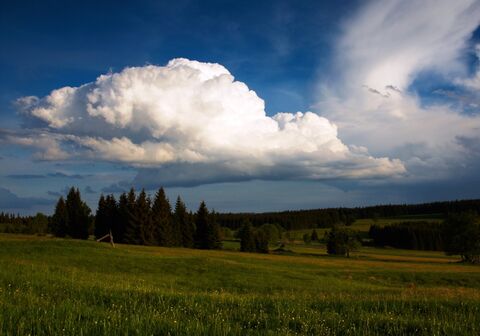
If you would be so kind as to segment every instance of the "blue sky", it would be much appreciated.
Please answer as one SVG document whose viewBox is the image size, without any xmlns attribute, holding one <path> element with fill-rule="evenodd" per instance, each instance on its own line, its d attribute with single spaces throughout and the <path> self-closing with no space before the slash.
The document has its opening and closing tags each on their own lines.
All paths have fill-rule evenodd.
<svg viewBox="0 0 480 336">
<path fill-rule="evenodd" d="M 473 0 L 425 2 L 392 0 L 386 1 L 175 1 L 97 2 L 19 1 L 0 5 L 0 210 L 28 213 L 39 211 L 50 213 L 56 199 L 71 185 L 78 186 L 93 209 L 100 193 L 119 192 L 133 186 L 146 188 L 152 193 L 163 184 L 171 198 L 182 195 L 191 209 L 201 200 L 220 211 L 258 211 L 413 202 L 480 197 L 480 145 L 480 75 L 478 71 L 480 4 Z"/>
</svg>

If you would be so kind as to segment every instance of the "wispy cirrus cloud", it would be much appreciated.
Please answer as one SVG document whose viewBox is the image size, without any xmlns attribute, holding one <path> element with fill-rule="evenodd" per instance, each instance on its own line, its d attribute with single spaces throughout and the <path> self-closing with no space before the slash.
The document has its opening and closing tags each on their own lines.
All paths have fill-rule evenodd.
<svg viewBox="0 0 480 336">
<path fill-rule="evenodd" d="M 336 45 L 336 76 L 330 83 L 320 82 L 317 110 L 339 126 L 339 135 L 345 143 L 365 146 L 375 155 L 397 157 L 404 163 L 411 178 L 430 179 L 450 176 L 467 163 L 470 159 L 464 148 L 457 140 L 458 136 L 473 137 L 480 128 L 480 119 L 478 115 L 463 113 L 465 105 L 439 101 L 426 105 L 411 86 L 421 74 L 434 73 L 453 86 L 462 84 L 473 89 L 476 85 L 476 77 L 470 77 L 460 57 L 469 48 L 470 38 L 480 22 L 480 3 L 474 0 L 442 1 L 389 0 L 385 1 L 370 1 L 345 22 L 343 34 Z"/>
</svg>

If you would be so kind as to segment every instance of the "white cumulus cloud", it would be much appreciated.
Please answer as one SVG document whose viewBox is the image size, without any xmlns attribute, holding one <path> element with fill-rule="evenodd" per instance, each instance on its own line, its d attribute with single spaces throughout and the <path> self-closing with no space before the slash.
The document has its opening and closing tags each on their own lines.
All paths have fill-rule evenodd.
<svg viewBox="0 0 480 336">
<path fill-rule="evenodd" d="M 183 59 L 174 59 L 165 66 L 148 66 L 125 68 L 122 72 L 102 75 L 94 82 L 77 87 L 66 87 L 55 90 L 45 97 L 25 97 L 18 100 L 20 110 L 33 134 L 19 136 L 12 141 L 39 149 L 45 159 L 65 158 L 66 153 L 72 158 L 84 158 L 125 163 L 139 168 L 138 182 L 144 184 L 159 183 L 177 185 L 255 179 L 282 179 L 375 178 L 404 174 L 404 166 L 399 160 L 372 157 L 365 148 L 345 145 L 337 136 L 337 127 L 327 119 L 311 112 L 279 113 L 271 117 L 265 114 L 264 101 L 244 83 L 235 80 L 228 70 L 219 64 L 205 63 Z M 32 137 L 41 134 L 43 140 L 36 143 Z"/>
</svg>

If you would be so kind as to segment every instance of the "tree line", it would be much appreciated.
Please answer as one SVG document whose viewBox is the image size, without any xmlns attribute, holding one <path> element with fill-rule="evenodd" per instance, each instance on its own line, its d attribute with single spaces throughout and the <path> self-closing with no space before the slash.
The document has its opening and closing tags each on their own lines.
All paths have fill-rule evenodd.
<svg viewBox="0 0 480 336">
<path fill-rule="evenodd" d="M 383 226 L 376 225 L 372 225 L 369 230 L 369 236 L 373 241 L 374 245 L 383 247 L 387 246 L 404 249 L 443 251 L 444 249 L 444 240 L 442 227 L 441 223 L 422 221 L 411 222 L 407 221 Z"/>
<path fill-rule="evenodd" d="M 240 228 L 245 221 L 249 221 L 255 228 L 265 223 L 274 223 L 280 225 L 286 230 L 294 230 L 318 228 L 329 228 L 335 225 L 344 225 L 349 226 L 357 219 L 376 218 L 425 215 L 428 214 L 430 218 L 434 214 L 440 219 L 445 217 L 448 213 L 459 213 L 467 211 L 474 211 L 480 214 L 480 199 L 474 200 L 462 200 L 416 204 L 381 205 L 377 206 L 346 208 L 336 208 L 305 210 L 275 212 L 255 213 L 219 213 L 217 219 L 221 226 L 236 230 Z"/>
<path fill-rule="evenodd" d="M 330 228 L 336 225 L 344 225 L 349 226 L 357 219 L 386 217 L 390 217 L 427 215 L 432 218 L 432 213 L 440 219 L 445 217 L 448 213 L 459 213 L 467 211 L 474 211 L 480 214 L 480 200 L 459 200 L 455 201 L 438 202 L 417 204 L 383 205 L 366 207 L 348 208 L 335 208 L 291 211 L 256 213 L 220 213 L 216 214 L 216 220 L 219 225 L 233 230 L 237 230 L 242 227 L 245 221 L 250 222 L 253 227 L 259 227 L 266 223 L 272 223 L 282 227 L 285 230 L 294 230 L 320 228 Z M 0 223 L 6 223 L 15 224 L 30 222 L 31 216 L 22 217 L 4 214 L 0 219 Z M 19 229 L 13 228 L 11 224 L 8 229 L 20 231 Z M 14 217 L 17 219 L 12 219 L 8 217 Z"/>
<path fill-rule="evenodd" d="M 91 211 L 81 199 L 79 190 L 72 187 L 67 195 L 66 199 L 60 197 L 56 205 L 54 214 L 51 219 L 51 233 L 59 237 L 67 236 L 79 239 L 87 239 L 91 230 L 97 239 L 109 234 L 116 242 L 128 244 L 164 246 L 179 246 L 204 249 L 217 249 L 221 247 L 221 241 L 220 228 L 216 221 L 216 213 L 207 209 L 205 202 L 201 202 L 198 211 L 194 214 L 188 212 L 182 199 L 178 196 L 173 211 L 163 188 L 159 189 L 152 200 L 144 190 L 137 194 L 133 188 L 127 193 L 122 193 L 117 201 L 114 195 L 100 196 L 95 217 L 90 215 Z"/>
<path fill-rule="evenodd" d="M 17 213 L 16 215 L 2 212 L 0 212 L 0 232 L 6 233 L 29 234 L 45 234 L 49 232 L 49 217 L 41 213 L 38 213 L 34 216 L 21 216 Z"/>
<path fill-rule="evenodd" d="M 0 213 L 0 232 L 35 234 L 51 233 L 59 237 L 70 237 L 78 239 L 87 239 L 92 233 L 97 239 L 106 235 L 113 236 L 116 242 L 130 244 L 165 246 L 178 246 L 206 249 L 220 249 L 222 234 L 239 239 L 241 251 L 269 253 L 269 244 L 277 244 L 283 237 L 290 241 L 289 229 L 304 226 L 306 220 L 310 218 L 313 222 L 307 228 L 321 227 L 326 225 L 332 228 L 324 237 L 328 253 L 347 255 L 358 247 L 360 240 L 358 233 L 349 228 L 355 219 L 365 216 L 376 218 L 391 215 L 421 215 L 420 211 L 450 212 L 442 223 L 434 223 L 423 221 L 397 223 L 384 226 L 372 225 L 369 231 L 369 235 L 374 245 L 408 249 L 445 251 L 450 254 L 459 254 L 464 261 L 480 263 L 480 223 L 475 211 L 479 204 L 479 200 L 430 203 L 419 205 L 380 206 L 350 209 L 327 209 L 257 214 L 219 214 L 208 210 L 205 203 L 201 203 L 196 213 L 189 212 L 181 198 L 177 198 L 173 210 L 163 188 L 159 189 L 152 200 L 143 189 L 138 195 L 133 188 L 127 193 L 122 193 L 117 200 L 114 195 L 101 195 L 98 202 L 98 207 L 95 215 L 82 199 L 78 188 L 71 187 L 65 199 L 61 196 L 56 204 L 53 216 L 48 217 L 40 213 L 34 216 L 23 216 Z M 306 244 L 319 240 L 317 232 L 313 230 L 311 234 L 304 234 L 303 239 Z M 255 222 L 249 222 L 249 216 L 253 216 Z M 313 214 L 321 216 L 313 221 Z M 220 223 L 228 226 L 221 230 Z M 239 219 L 243 220 L 241 224 L 236 223 Z"/>
<path fill-rule="evenodd" d="M 466 211 L 464 212 L 448 214 L 442 223 L 420 222 L 409 222 L 397 223 L 381 227 L 377 225 L 372 225 L 369 231 L 369 235 L 375 246 L 389 246 L 397 248 L 421 250 L 430 250 L 443 251 L 450 255 L 460 255 L 463 261 L 473 263 L 480 263 L 480 221 L 476 212 L 472 211 Z"/>
</svg>

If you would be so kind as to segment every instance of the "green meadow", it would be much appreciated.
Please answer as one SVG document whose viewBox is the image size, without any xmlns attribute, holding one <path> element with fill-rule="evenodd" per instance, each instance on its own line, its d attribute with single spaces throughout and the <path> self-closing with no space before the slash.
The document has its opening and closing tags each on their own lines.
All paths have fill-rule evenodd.
<svg viewBox="0 0 480 336">
<path fill-rule="evenodd" d="M 118 244 L 113 249 L 108 243 L 4 234 L 0 238 L 0 335 L 327 335 L 480 335 L 480 267 L 459 263 L 457 257 L 448 257 L 439 252 L 396 250 L 363 247 L 350 258 L 327 256 L 323 245 L 317 244 L 306 245 L 296 242 L 283 254 L 252 254 L 235 251 L 235 242 L 225 242 L 231 250 L 216 251 L 124 245 Z"/>
</svg>

